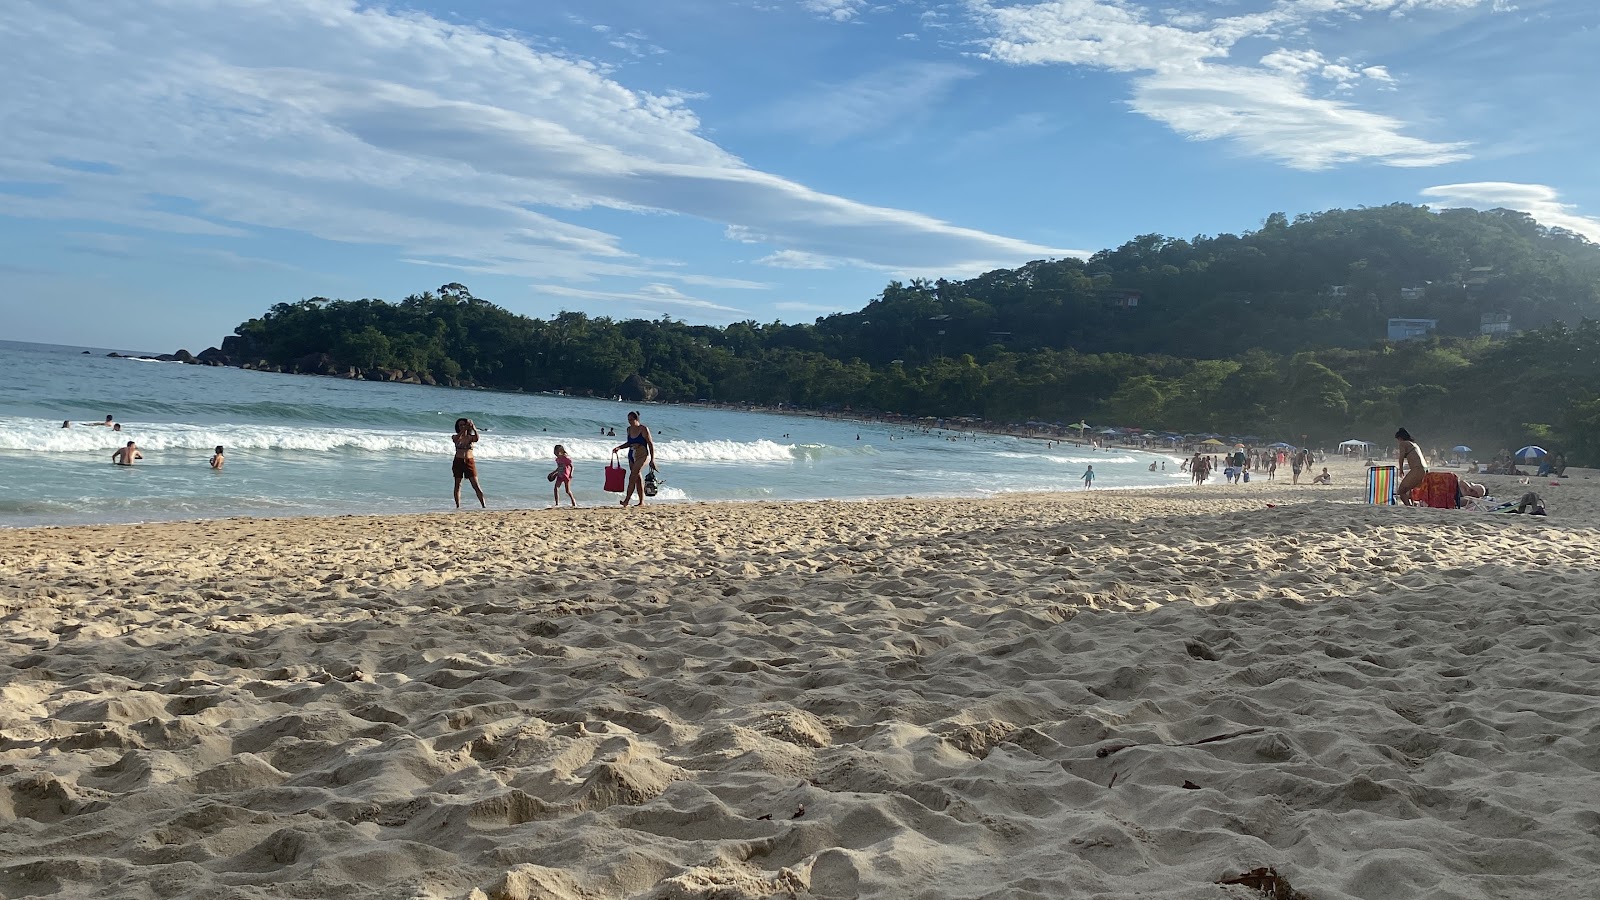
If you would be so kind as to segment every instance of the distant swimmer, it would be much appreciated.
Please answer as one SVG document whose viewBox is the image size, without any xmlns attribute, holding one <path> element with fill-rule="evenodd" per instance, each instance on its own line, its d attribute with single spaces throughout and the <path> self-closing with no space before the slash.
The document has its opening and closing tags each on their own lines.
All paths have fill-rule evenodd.
<svg viewBox="0 0 1600 900">
<path fill-rule="evenodd" d="M 134 441 L 129 441 L 125 446 L 115 451 L 112 455 L 112 460 L 115 465 L 130 466 L 134 465 L 134 461 L 143 458 Z"/>
<path fill-rule="evenodd" d="M 214 455 L 210 458 L 209 463 L 210 468 L 214 470 L 222 470 L 225 462 L 224 457 L 224 446 L 218 445 L 215 449 Z"/>
<path fill-rule="evenodd" d="M 107 414 L 103 422 L 84 423 L 87 425 L 94 426 L 112 427 L 114 423 L 113 415 Z"/>
<path fill-rule="evenodd" d="M 455 432 L 452 437 L 455 453 L 452 464 L 452 472 L 454 479 L 454 498 L 456 507 L 460 508 L 461 483 L 463 478 L 468 479 L 482 507 L 486 508 L 485 496 L 478 481 L 473 446 L 479 439 L 479 434 L 473 422 L 467 418 L 459 418 L 455 424 Z"/>
<path fill-rule="evenodd" d="M 70 428 L 71 424 L 70 419 L 63 422 L 62 428 Z"/>
</svg>

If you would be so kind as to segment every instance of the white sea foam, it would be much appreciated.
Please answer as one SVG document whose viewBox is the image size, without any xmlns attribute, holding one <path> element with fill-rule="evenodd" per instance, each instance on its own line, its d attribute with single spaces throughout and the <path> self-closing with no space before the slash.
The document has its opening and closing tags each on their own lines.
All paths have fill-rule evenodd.
<svg viewBox="0 0 1600 900">
<path fill-rule="evenodd" d="M 120 432 L 97 426 L 60 427 L 59 423 L 14 417 L 0 419 L 0 450 L 54 453 L 108 453 L 132 439 L 149 454 L 176 450 L 209 452 L 219 444 L 231 451 L 247 451 L 408 453 L 446 456 L 454 452 L 449 435 L 437 432 L 243 425 L 129 424 Z M 788 462 L 830 455 L 871 452 L 838 449 L 823 445 L 787 445 L 768 440 L 742 441 L 721 440 L 691 441 L 656 441 L 656 458 L 662 462 Z M 557 434 L 509 435 L 483 433 L 474 454 L 484 459 L 549 460 L 557 443 L 577 460 L 608 460 L 618 439 L 573 438 Z"/>
</svg>

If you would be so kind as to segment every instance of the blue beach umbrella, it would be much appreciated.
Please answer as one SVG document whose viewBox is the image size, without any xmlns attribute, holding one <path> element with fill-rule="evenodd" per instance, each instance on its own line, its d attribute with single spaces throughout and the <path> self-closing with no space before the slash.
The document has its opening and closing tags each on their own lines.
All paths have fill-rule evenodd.
<svg viewBox="0 0 1600 900">
<path fill-rule="evenodd" d="M 1464 445 L 1459 445 L 1451 449 L 1453 453 L 1467 453 L 1472 452 L 1472 448 Z"/>
<path fill-rule="evenodd" d="M 1534 458 L 1540 458 L 1547 455 L 1547 451 L 1540 447 L 1533 445 L 1529 445 L 1517 451 L 1515 455 L 1518 460 Z"/>
</svg>

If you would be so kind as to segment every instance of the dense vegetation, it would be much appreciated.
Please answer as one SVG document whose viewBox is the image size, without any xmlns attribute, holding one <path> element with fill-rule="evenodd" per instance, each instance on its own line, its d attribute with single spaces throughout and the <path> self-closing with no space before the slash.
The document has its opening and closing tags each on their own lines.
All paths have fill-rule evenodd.
<svg viewBox="0 0 1600 900">
<path fill-rule="evenodd" d="M 801 325 L 742 322 L 719 328 L 660 319 L 619 321 L 566 311 L 547 321 L 513 315 L 454 284 L 395 303 L 315 299 L 282 305 L 240 326 L 222 349 L 236 363 L 382 377 L 400 375 L 501 388 L 610 395 L 637 374 L 666 400 L 705 399 L 1020 421 L 1088 421 L 1160 429 L 1261 434 L 1319 442 L 1354 436 L 1382 438 L 1402 422 L 1428 441 L 1494 448 L 1529 440 L 1560 444 L 1577 460 L 1600 462 L 1600 354 L 1600 246 L 1512 211 L 1446 210 L 1394 206 L 1298 216 L 1272 215 L 1258 232 L 1183 240 L 1148 234 L 1089 258 L 1041 261 L 963 281 L 891 283 L 863 309 Z M 1437 319 L 1433 335 L 1400 343 L 1384 340 L 1390 317 Z M 1483 324 L 1504 323 L 1524 333 L 1507 339 L 1481 334 Z"/>
</svg>

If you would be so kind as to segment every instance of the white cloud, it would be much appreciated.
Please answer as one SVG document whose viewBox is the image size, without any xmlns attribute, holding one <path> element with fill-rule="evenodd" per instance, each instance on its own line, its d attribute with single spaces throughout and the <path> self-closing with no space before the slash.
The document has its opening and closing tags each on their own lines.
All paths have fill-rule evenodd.
<svg viewBox="0 0 1600 900">
<path fill-rule="evenodd" d="M 919 213 L 860 204 L 755 169 L 707 139 L 684 98 L 631 91 L 593 64 L 540 51 L 526 42 L 428 16 L 344 0 L 164 0 L 11 0 L 0 22 L 0 121 L 0 178 L 61 186 L 51 197 L 0 196 L 0 212 L 24 218 L 78 220 L 153 230 L 244 237 L 261 228 L 281 229 L 341 242 L 393 246 L 397 255 L 561 281 L 613 276 L 688 282 L 628 250 L 617 235 L 563 220 L 570 211 L 592 208 L 673 213 L 725 224 L 782 250 L 865 260 L 873 265 L 943 269 L 1014 264 L 1054 253 L 1045 246 L 956 226 Z M 50 165 L 57 157 L 112 167 L 90 172 Z"/>
<path fill-rule="evenodd" d="M 801 7 L 810 12 L 840 22 L 848 21 L 856 17 L 862 8 L 866 6 L 865 0 L 801 0 Z"/>
<path fill-rule="evenodd" d="M 1137 81 L 1131 107 L 1193 140 L 1234 139 L 1258 154 L 1297 169 L 1313 170 L 1370 159 L 1396 167 L 1433 166 L 1465 158 L 1464 145 L 1434 143 L 1399 134 L 1401 123 L 1389 117 L 1363 111 L 1343 102 L 1307 96 L 1299 79 L 1269 72 L 1228 66 L 1212 66 L 1195 73 L 1160 73 Z"/>
<path fill-rule="evenodd" d="M 1406 123 L 1389 116 L 1361 110 L 1344 99 L 1318 95 L 1317 84 L 1340 94 L 1366 82 L 1394 85 L 1387 68 L 1343 59 L 1329 61 L 1316 49 L 1281 47 L 1261 57 L 1258 68 L 1223 62 L 1241 40 L 1301 33 L 1309 21 L 1322 16 L 1466 9 L 1482 6 L 1490 0 L 1278 0 L 1263 12 L 1212 18 L 1191 10 L 1163 9 L 1164 22 L 1152 21 L 1146 9 L 1122 0 L 1049 0 L 1021 5 L 998 5 L 1002 0 L 966 0 L 974 15 L 989 30 L 984 56 L 1015 65 L 1075 65 L 1134 74 L 1132 108 L 1195 140 L 1231 139 L 1250 152 L 1297 168 L 1314 169 L 1368 160 L 1392 166 L 1431 166 L 1466 158 L 1466 144 L 1433 142 L 1404 134 Z"/>
<path fill-rule="evenodd" d="M 535 292 L 577 299 L 638 304 L 648 307 L 667 306 L 689 308 L 705 311 L 744 314 L 743 310 L 684 295 L 672 286 L 661 284 L 648 284 L 635 291 L 606 291 L 579 289 L 561 285 L 538 284 L 531 286 Z"/>
<path fill-rule="evenodd" d="M 1582 235 L 1591 241 L 1600 242 L 1600 217 L 1579 215 L 1572 204 L 1563 203 L 1557 190 L 1546 185 L 1502 182 L 1478 182 L 1435 186 L 1424 189 L 1420 195 L 1443 205 L 1471 207 L 1480 209 L 1503 208 L 1525 212 L 1545 226 L 1560 228 Z"/>
<path fill-rule="evenodd" d="M 776 268 L 789 269 L 828 270 L 839 267 L 839 261 L 828 258 L 796 251 L 785 250 L 774 253 L 756 260 L 755 263 Z"/>
</svg>

